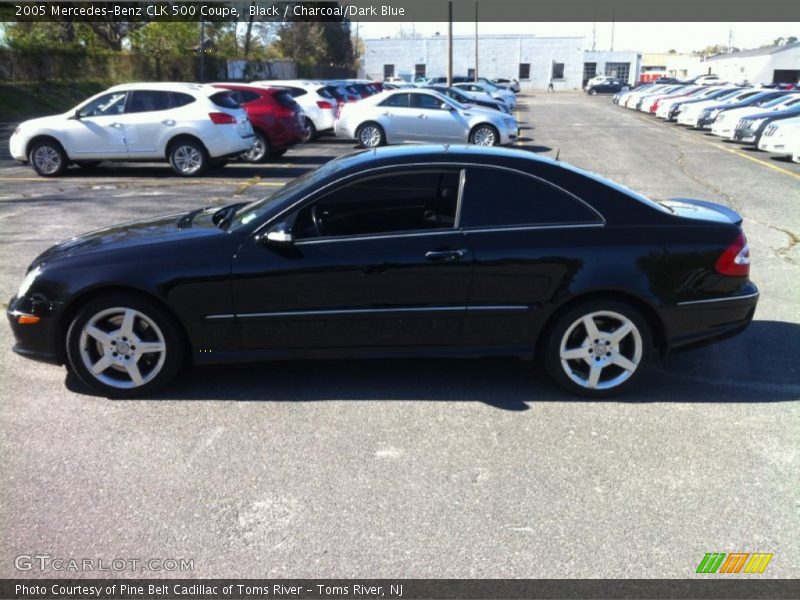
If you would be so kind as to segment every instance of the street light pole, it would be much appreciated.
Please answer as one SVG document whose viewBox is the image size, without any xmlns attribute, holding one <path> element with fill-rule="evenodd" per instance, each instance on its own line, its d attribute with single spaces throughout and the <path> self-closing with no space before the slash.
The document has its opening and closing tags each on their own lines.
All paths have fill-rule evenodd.
<svg viewBox="0 0 800 600">
<path fill-rule="evenodd" d="M 476 0 L 475 5 L 475 72 L 474 77 L 475 81 L 478 81 L 479 73 L 479 50 L 478 43 L 479 45 L 478 34 L 478 1 Z"/>
<path fill-rule="evenodd" d="M 447 86 L 450 87 L 453 83 L 453 2 L 450 0 L 448 3 L 448 56 L 447 79 Z"/>
</svg>

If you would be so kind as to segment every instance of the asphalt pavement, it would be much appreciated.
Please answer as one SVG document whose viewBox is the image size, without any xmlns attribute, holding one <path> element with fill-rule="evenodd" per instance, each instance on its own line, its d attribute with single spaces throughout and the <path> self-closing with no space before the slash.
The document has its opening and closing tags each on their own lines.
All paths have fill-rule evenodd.
<svg viewBox="0 0 800 600">
<path fill-rule="evenodd" d="M 654 198 L 697 197 L 730 205 L 743 215 L 753 260 L 751 275 L 763 294 L 752 326 L 740 336 L 713 346 L 656 360 L 635 391 L 619 400 L 594 402 L 572 398 L 552 385 L 539 367 L 517 360 L 302 361 L 187 370 L 169 389 L 149 400 L 114 401 L 88 394 L 63 368 L 39 364 L 13 355 L 10 327 L 0 326 L 0 577 L 105 576 L 96 570 L 79 572 L 20 570 L 18 557 L 36 554 L 75 560 L 187 559 L 193 569 L 127 568 L 117 575 L 149 577 L 626 577 L 691 577 L 706 552 L 767 552 L 775 554 L 762 577 L 800 577 L 800 310 L 800 166 L 613 106 L 607 97 L 544 93 L 522 97 L 518 112 L 523 128 L 519 147 L 590 169 Z M 70 169 L 65 176 L 47 181 L 7 158 L 7 123 L 0 130 L 0 299 L 12 297 L 30 260 L 53 243 L 79 233 L 131 219 L 265 196 L 287 181 L 352 148 L 354 143 L 328 137 L 289 152 L 281 161 L 260 166 L 232 164 L 193 181 L 173 176 L 167 165 L 104 165 L 92 172 Z"/>
</svg>

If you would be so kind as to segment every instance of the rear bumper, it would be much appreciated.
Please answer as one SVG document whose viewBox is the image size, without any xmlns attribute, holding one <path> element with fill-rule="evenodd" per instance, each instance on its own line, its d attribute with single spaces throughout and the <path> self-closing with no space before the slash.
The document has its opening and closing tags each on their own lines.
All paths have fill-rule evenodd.
<svg viewBox="0 0 800 600">
<path fill-rule="evenodd" d="M 752 321 L 759 297 L 759 292 L 756 286 L 750 281 L 738 295 L 685 302 L 661 309 L 667 335 L 667 351 L 683 350 L 708 344 L 736 335 L 744 330 Z"/>
</svg>

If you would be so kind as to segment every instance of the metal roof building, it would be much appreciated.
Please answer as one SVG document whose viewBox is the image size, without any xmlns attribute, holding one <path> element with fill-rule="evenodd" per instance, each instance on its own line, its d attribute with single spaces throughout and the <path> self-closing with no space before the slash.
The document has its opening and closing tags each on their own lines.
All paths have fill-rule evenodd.
<svg viewBox="0 0 800 600">
<path fill-rule="evenodd" d="M 702 63 L 705 72 L 718 75 L 722 79 L 736 83 L 744 81 L 760 84 L 779 83 L 800 83 L 800 42 L 717 55 L 709 57 Z"/>
</svg>

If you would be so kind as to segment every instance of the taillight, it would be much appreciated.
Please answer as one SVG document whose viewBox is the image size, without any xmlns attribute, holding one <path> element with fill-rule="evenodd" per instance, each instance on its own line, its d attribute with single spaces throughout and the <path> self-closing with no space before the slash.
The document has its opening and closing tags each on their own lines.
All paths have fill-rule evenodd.
<svg viewBox="0 0 800 600">
<path fill-rule="evenodd" d="M 333 104 L 327 101 L 317 101 L 317 104 L 320 109 L 334 109 Z"/>
<path fill-rule="evenodd" d="M 236 124 L 236 117 L 227 113 L 217 112 L 209 113 L 209 117 L 214 124 Z"/>
<path fill-rule="evenodd" d="M 715 267 L 716 271 L 720 274 L 728 276 L 741 277 L 748 277 L 750 268 L 750 258 L 749 245 L 743 232 L 741 232 L 731 245 L 727 247 L 720 257 L 716 260 Z"/>
</svg>

